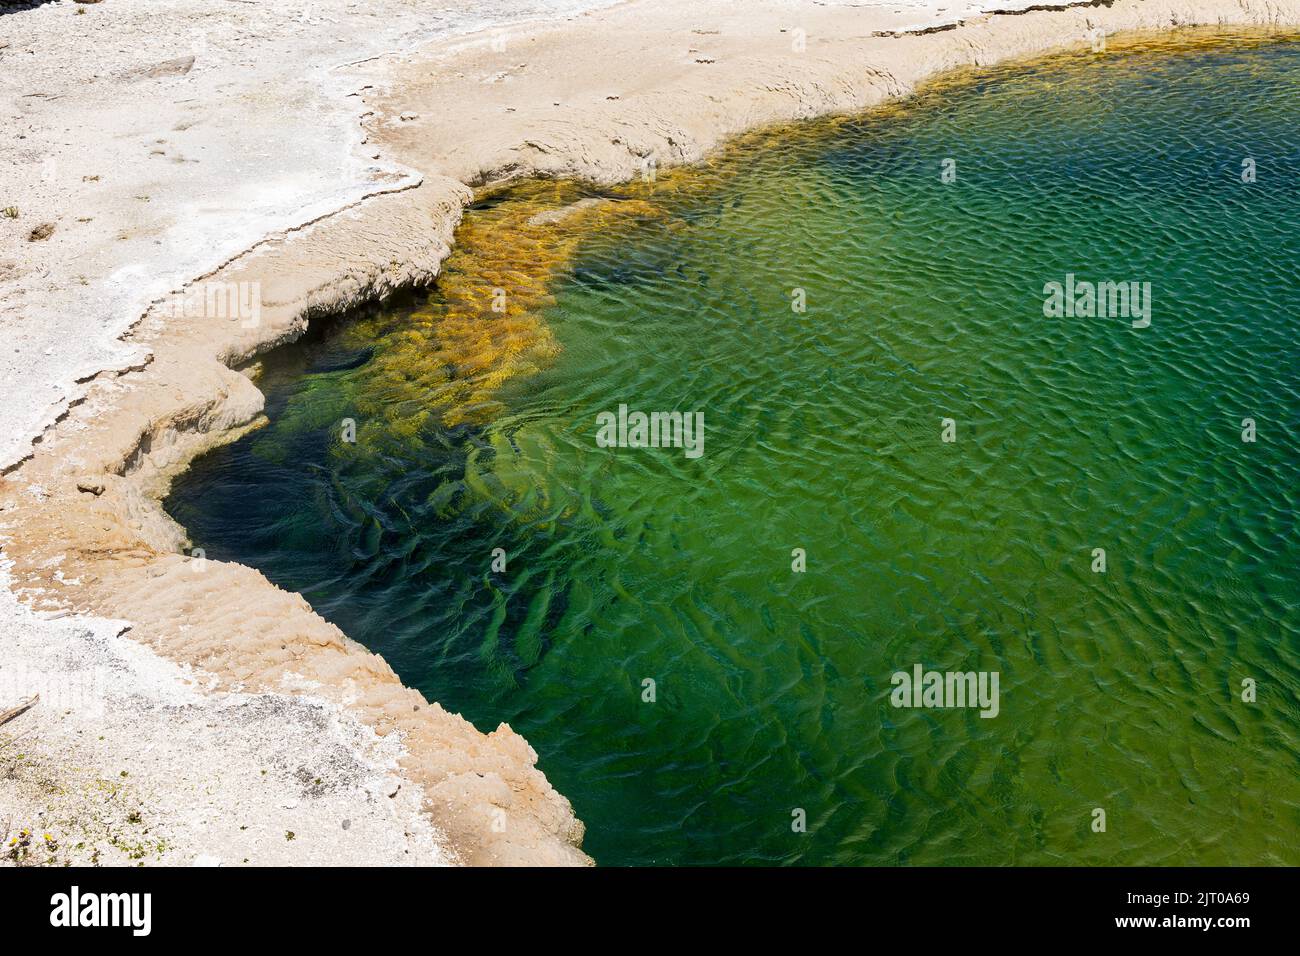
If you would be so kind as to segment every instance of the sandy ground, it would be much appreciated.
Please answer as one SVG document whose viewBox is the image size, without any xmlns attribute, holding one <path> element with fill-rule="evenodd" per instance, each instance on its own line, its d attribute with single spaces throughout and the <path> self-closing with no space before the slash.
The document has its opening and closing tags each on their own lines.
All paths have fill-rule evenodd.
<svg viewBox="0 0 1300 956">
<path fill-rule="evenodd" d="M 49 674 L 80 687 L 110 657 L 126 676 L 105 707 L 36 708 L 0 729 L 0 825 L 36 826 L 41 813 L 71 821 L 54 839 L 70 859 L 110 861 L 121 834 L 135 805 L 176 860 L 355 862 L 341 843 L 334 858 L 321 838 L 349 819 L 374 847 L 374 862 L 581 863 L 582 824 L 536 768 L 536 754 L 505 725 L 486 735 L 402 686 L 389 667 L 251 569 L 187 557 L 185 535 L 156 505 L 170 478 L 196 455 L 257 423 L 263 396 L 233 365 L 300 334 L 310 316 L 333 312 L 435 276 L 473 185 L 537 173 L 614 181 L 701 157 L 728 136 L 758 125 L 869 107 L 945 69 L 1034 54 L 1115 30 L 1203 23 L 1298 23 L 1300 0 L 1136 0 L 986 17 L 971 3 L 653 2 L 641 0 L 559 21 L 519 24 L 450 40 L 446 32 L 481 15 L 400 2 L 283 4 L 108 0 L 79 15 L 69 2 L 0 17 L 0 65 L 5 109 L 0 207 L 17 206 L 18 218 L 0 217 L 0 464 L 0 532 L 17 594 L 40 613 L 87 615 L 45 621 L 0 588 L 0 676 L 30 674 L 4 691 L 18 697 Z M 194 279 L 259 290 L 257 316 L 149 305 Z M 166 742 L 192 732 L 210 744 L 202 759 Z M 119 770 L 120 807 L 89 797 Z M 30 763 L 5 774 L 11 731 Z M 414 803 L 377 801 L 392 777 Z M 274 725 L 294 720 L 292 747 L 275 741 Z M 983 8 L 1017 12 L 1032 5 L 1001 0 Z M 119 768 L 145 739 L 151 756 Z M 30 242 L 31 230 L 48 222 L 54 232 Z"/>
<path fill-rule="evenodd" d="M 11 703 L 39 693 L 37 705 L 0 729 L 0 859 L 17 864 L 188 865 L 444 865 L 451 862 L 442 838 L 421 810 L 422 794 L 403 784 L 398 772 L 399 740 L 383 740 L 336 705 L 303 696 L 206 692 L 203 676 L 164 659 L 127 636 L 127 624 L 99 619 L 40 619 L 25 608 L 0 604 L 5 656 L 0 672 L 0 697 Z"/>
<path fill-rule="evenodd" d="M 525 0 L 518 2 L 387 0 L 247 0 L 111 0 L 87 6 L 65 1 L 0 15 L 1 209 L 17 208 L 17 219 L 0 216 L 0 341 L 0 375 L 7 397 L 0 411 L 0 469 L 26 454 L 32 441 L 79 393 L 76 382 L 106 369 L 130 368 L 145 357 L 119 339 L 157 297 L 220 265 L 270 234 L 299 225 L 375 194 L 418 182 L 418 173 L 366 147 L 357 92 L 385 78 L 384 54 L 538 14 L 600 5 L 600 0 Z M 47 240 L 28 242 L 32 230 L 47 224 L 55 228 Z"/>
</svg>

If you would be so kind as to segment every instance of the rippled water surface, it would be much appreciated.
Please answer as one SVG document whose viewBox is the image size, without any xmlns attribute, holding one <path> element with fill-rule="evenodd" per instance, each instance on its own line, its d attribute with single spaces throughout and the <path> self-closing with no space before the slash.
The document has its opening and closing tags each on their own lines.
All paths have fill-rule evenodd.
<svg viewBox="0 0 1300 956">
<path fill-rule="evenodd" d="M 748 138 L 703 167 L 610 192 L 538 183 L 485 199 L 470 213 L 438 290 L 334 325 L 265 361 L 270 426 L 199 462 L 167 504 L 210 556 L 253 564 L 390 661 L 406 681 L 487 731 L 506 720 L 534 745 L 543 769 L 588 826 L 587 850 L 601 863 L 1138 864 L 1300 863 L 1297 406 L 1300 304 L 1300 44 L 1200 36 L 1043 59 L 948 80 L 888 110 Z M 1000 713 L 890 707 L 890 675 L 919 663 L 930 669 L 1000 672 Z M 705 452 L 596 447 L 597 414 L 618 407 L 704 412 Z M 1066 277 L 1152 283 L 1152 321 L 1043 315 L 1043 284 Z M 941 418 L 955 419 L 957 441 L 941 442 Z M 588 197 L 565 218 L 536 215 Z M 1258 441 L 1242 442 L 1242 418 L 1256 420 Z M 807 572 L 792 572 L 793 548 L 806 549 Z M 806 290 L 807 312 L 792 312 L 792 289 Z M 1107 572 L 1093 573 L 1093 548 L 1106 549 Z M 1096 807 L 1107 810 L 1106 833 L 1090 829 Z M 956 159 L 957 182 L 940 179 L 946 157 Z M 356 420 L 356 443 L 340 440 L 345 418 Z M 1240 700 L 1246 678 L 1257 681 L 1257 702 Z M 1257 182 L 1241 181 L 1245 157 L 1256 161 Z M 505 550 L 506 572 L 491 570 L 493 548 Z"/>
</svg>

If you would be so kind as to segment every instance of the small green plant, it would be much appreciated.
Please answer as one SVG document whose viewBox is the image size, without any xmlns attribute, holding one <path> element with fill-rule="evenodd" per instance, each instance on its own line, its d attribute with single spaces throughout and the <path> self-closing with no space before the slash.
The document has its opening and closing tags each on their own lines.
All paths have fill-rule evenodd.
<svg viewBox="0 0 1300 956">
<path fill-rule="evenodd" d="M 18 207 L 14 206 L 7 206 L 2 211 L 5 218 L 12 219 L 17 219 L 20 214 Z"/>
</svg>

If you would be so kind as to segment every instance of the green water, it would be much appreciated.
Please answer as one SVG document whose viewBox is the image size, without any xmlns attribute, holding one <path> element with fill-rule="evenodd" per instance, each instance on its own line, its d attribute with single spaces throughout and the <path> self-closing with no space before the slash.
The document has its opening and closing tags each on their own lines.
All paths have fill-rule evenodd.
<svg viewBox="0 0 1300 956">
<path fill-rule="evenodd" d="M 1218 43 L 1200 37 L 1050 57 L 937 84 L 899 108 L 750 138 L 702 168 L 613 194 L 632 211 L 567 237 L 573 247 L 541 280 L 481 274 L 478 252 L 452 257 L 441 291 L 333 325 L 266 361 L 269 427 L 200 461 L 167 503 L 209 556 L 251 563 L 387 659 L 407 682 L 487 730 L 506 720 L 533 744 L 542 768 L 588 826 L 586 848 L 600 864 L 1300 864 L 1300 637 L 1297 528 L 1300 376 L 1300 44 L 1241 37 Z M 919 664 L 940 671 L 998 671 L 1000 713 L 891 707 L 891 675 Z M 1151 283 L 1151 326 L 1135 329 L 1128 317 L 1045 317 L 1043 285 L 1066 277 Z M 597 448 L 597 415 L 618 408 L 704 413 L 703 456 L 678 449 Z M 464 315 L 465 288 L 544 282 L 508 332 L 468 357 L 439 336 Z M 487 237 L 512 203 L 566 202 L 594 188 L 535 186 L 469 213 Z M 469 335 L 502 319 L 486 307 L 468 323 Z M 448 398 L 454 385 L 489 380 L 492 387 Z M 340 440 L 345 417 L 357 419 L 357 442 Z M 1258 441 L 1242 441 L 1242 418 L 1255 419 Z M 793 548 L 806 549 L 807 571 L 792 572 Z M 955 420 L 956 442 L 941 441 L 942 418 Z M 1106 573 L 1093 572 L 1093 548 L 1106 549 Z M 533 249 L 496 232 L 527 263 Z M 806 312 L 792 311 L 792 289 L 806 290 Z M 1241 181 L 1245 157 L 1256 161 L 1257 182 Z M 1242 701 L 1242 680 L 1257 681 L 1257 700 Z M 1106 810 L 1106 832 L 1093 832 L 1094 807 Z M 492 571 L 493 548 L 505 550 L 506 571 Z"/>
</svg>

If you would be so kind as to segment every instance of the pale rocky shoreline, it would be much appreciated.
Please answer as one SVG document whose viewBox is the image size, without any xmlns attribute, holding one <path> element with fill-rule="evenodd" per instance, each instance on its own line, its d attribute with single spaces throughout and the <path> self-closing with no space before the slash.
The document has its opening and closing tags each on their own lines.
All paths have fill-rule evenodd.
<svg viewBox="0 0 1300 956">
<path fill-rule="evenodd" d="M 0 60 L 10 102 L 3 153 L 20 217 L 0 222 L 0 362 L 5 384 L 0 530 L 8 587 L 0 590 L 0 712 L 38 685 L 71 691 L 69 707 L 39 705 L 0 729 L 0 828 L 50 830 L 56 850 L 37 844 L 25 862 L 102 862 L 584 864 L 582 824 L 540 771 L 530 746 L 505 725 L 486 735 L 402 685 L 389 666 L 250 568 L 189 558 L 184 533 L 158 506 L 170 480 L 196 456 L 257 426 L 263 395 L 233 367 L 301 334 L 309 321 L 435 278 L 474 186 L 535 174 L 614 182 L 700 158 L 730 136 L 767 124 L 868 108 L 948 69 L 1028 56 L 1117 31 L 1203 24 L 1300 24 L 1300 0 L 1125 0 L 985 15 L 979 5 L 629 2 L 563 20 L 531 22 L 433 42 L 414 1 L 368 4 L 383 30 L 358 42 L 351 3 L 313 2 L 307 21 L 276 19 L 278 45 L 250 55 L 258 27 L 223 9 L 197 52 L 176 54 L 179 39 L 150 24 L 210 15 L 195 1 L 107 0 L 79 16 L 68 2 L 0 16 Z M 109 88 L 60 76 L 70 47 L 36 43 L 43 28 L 88 42 L 56 19 L 97 17 L 113 41 L 95 66 Z M 203 282 L 258 292 L 257 316 L 178 314 L 166 294 Z M 338 41 L 353 59 L 314 98 L 284 70 L 294 55 L 317 56 Z M 242 121 L 267 141 L 248 151 L 225 141 Z M 28 242 L 28 230 L 49 222 L 54 233 Z M 9 69 L 19 54 L 30 72 Z"/>
</svg>

